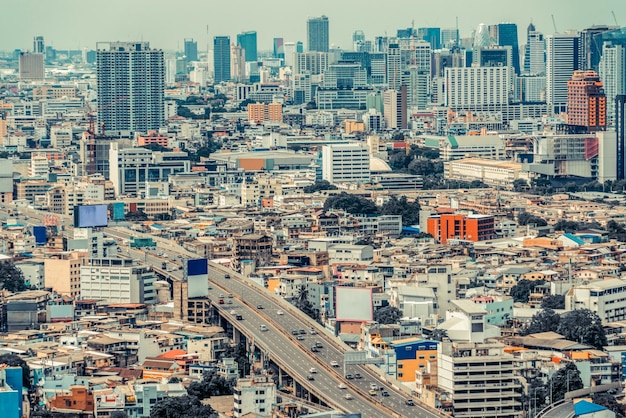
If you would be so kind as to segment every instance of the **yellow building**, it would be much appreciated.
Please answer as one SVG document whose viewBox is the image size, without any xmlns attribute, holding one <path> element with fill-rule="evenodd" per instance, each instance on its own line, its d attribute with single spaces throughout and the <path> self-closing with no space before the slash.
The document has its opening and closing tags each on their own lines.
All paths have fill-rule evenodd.
<svg viewBox="0 0 626 418">
<path fill-rule="evenodd" d="M 416 372 L 427 368 L 429 363 L 437 360 L 437 347 L 439 343 L 437 341 L 418 339 L 420 338 L 409 338 L 407 339 L 393 341 L 390 345 L 395 352 L 396 360 L 397 377 L 399 381 L 408 382 L 414 382 L 416 377 Z"/>
</svg>

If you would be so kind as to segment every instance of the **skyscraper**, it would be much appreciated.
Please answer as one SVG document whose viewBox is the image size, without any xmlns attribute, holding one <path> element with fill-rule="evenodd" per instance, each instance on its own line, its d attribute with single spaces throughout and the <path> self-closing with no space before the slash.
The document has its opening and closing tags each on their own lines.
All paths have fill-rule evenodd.
<svg viewBox="0 0 626 418">
<path fill-rule="evenodd" d="M 542 33 L 536 31 L 535 27 L 531 22 L 527 29 L 527 40 L 525 50 L 523 71 L 525 74 L 534 75 L 545 73 L 545 40 Z"/>
<path fill-rule="evenodd" d="M 214 39 L 214 82 L 217 83 L 231 80 L 231 66 L 230 62 L 231 56 L 230 36 L 216 36 Z"/>
<path fill-rule="evenodd" d="M 395 90 L 399 89 L 401 83 L 402 63 L 400 45 L 397 43 L 390 43 L 387 49 L 387 81 L 390 89 Z"/>
<path fill-rule="evenodd" d="M 43 80 L 45 75 L 44 70 L 44 55 L 40 53 L 20 52 L 19 55 L 19 78 L 22 80 Z"/>
<path fill-rule="evenodd" d="M 441 46 L 444 48 L 449 48 L 456 45 L 457 41 L 459 38 L 459 33 L 458 29 L 454 28 L 446 28 L 441 30 Z"/>
<path fill-rule="evenodd" d="M 35 36 L 33 42 L 33 52 L 36 53 L 41 53 L 41 54 L 45 53 L 45 50 L 44 37 L 40 35 L 39 36 Z"/>
<path fill-rule="evenodd" d="M 520 75 L 520 66 L 519 47 L 517 27 L 516 23 L 499 23 L 497 33 L 498 34 L 497 43 L 501 46 L 510 46 L 512 50 L 512 55 L 513 67 L 516 75 Z"/>
<path fill-rule="evenodd" d="M 184 53 L 186 62 L 198 61 L 198 56 L 197 43 L 195 40 L 191 39 L 185 39 L 184 42 Z"/>
<path fill-rule="evenodd" d="M 555 34 L 547 37 L 546 42 L 546 100 L 549 106 L 549 111 L 556 113 L 560 113 L 565 111 L 567 102 L 567 84 L 574 72 L 580 69 L 581 61 L 579 45 L 579 37 L 577 33 L 569 33 L 565 34 Z"/>
<path fill-rule="evenodd" d="M 97 50 L 98 122 L 104 126 L 105 131 L 146 133 L 150 130 L 157 130 L 164 124 L 164 103 L 165 69 L 163 50 L 150 49 L 148 42 L 112 42 L 110 43 L 97 43 Z M 109 46 L 108 50 L 103 48 L 103 44 Z"/>
<path fill-rule="evenodd" d="M 275 58 L 285 58 L 284 48 L 283 46 L 284 42 L 283 38 L 274 38 L 273 41 L 273 55 L 271 55 Z"/>
<path fill-rule="evenodd" d="M 257 51 L 257 31 L 246 31 L 248 32 L 243 32 L 237 35 L 237 45 L 242 47 L 245 51 L 245 62 L 256 62 L 258 58 Z"/>
<path fill-rule="evenodd" d="M 310 51 L 329 52 L 329 19 L 324 15 L 320 17 L 309 18 L 307 21 L 307 34 L 308 50 Z"/>
<path fill-rule="evenodd" d="M 441 45 L 441 28 L 430 28 L 418 28 L 417 34 L 417 38 L 429 42 L 432 50 L 440 49 Z"/>
<path fill-rule="evenodd" d="M 384 117 L 387 128 L 392 129 L 407 129 L 407 89 L 406 85 L 402 85 L 398 90 L 388 90 L 383 93 L 384 111 Z"/>
<path fill-rule="evenodd" d="M 620 45 L 614 45 L 609 41 L 604 43 L 602 50 L 602 56 L 599 65 L 599 75 L 604 87 L 607 100 L 607 125 L 610 126 L 614 124 L 615 120 L 615 96 L 626 93 L 626 52 L 624 47 Z"/>
<path fill-rule="evenodd" d="M 363 30 L 357 30 L 353 32 L 352 40 L 353 42 L 353 51 L 362 51 L 363 47 L 363 45 L 365 42 L 365 35 Z"/>
<path fill-rule="evenodd" d="M 609 32 L 620 28 L 618 27 L 613 27 L 605 25 L 595 25 L 585 29 L 580 32 L 580 38 L 581 58 L 582 64 L 581 69 L 590 69 L 596 71 L 598 71 L 600 59 L 602 55 L 602 40 L 604 32 Z"/>
<path fill-rule="evenodd" d="M 598 75 L 595 71 L 590 70 L 586 71 L 575 71 L 572 77 L 567 84 L 568 99 L 567 106 L 567 124 L 576 127 L 583 128 L 587 131 L 593 131 L 604 130 L 606 127 L 606 96 L 604 92 L 603 85 Z"/>
</svg>

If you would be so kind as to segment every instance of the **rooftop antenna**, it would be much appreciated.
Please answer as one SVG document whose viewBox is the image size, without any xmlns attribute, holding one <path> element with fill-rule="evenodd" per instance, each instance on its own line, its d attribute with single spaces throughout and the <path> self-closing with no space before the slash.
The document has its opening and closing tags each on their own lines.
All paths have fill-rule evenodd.
<svg viewBox="0 0 626 418">
<path fill-rule="evenodd" d="M 459 31 L 458 16 L 456 16 L 456 38 L 455 43 L 456 41 L 456 47 L 459 48 L 460 48 L 459 41 Z"/>
<path fill-rule="evenodd" d="M 555 33 L 559 33 L 558 32 L 555 19 L 554 14 L 551 15 L 551 16 L 554 29 Z"/>
<path fill-rule="evenodd" d="M 613 10 L 612 9 L 611 13 L 616 26 L 619 26 L 618 22 L 616 18 L 616 16 Z"/>
</svg>

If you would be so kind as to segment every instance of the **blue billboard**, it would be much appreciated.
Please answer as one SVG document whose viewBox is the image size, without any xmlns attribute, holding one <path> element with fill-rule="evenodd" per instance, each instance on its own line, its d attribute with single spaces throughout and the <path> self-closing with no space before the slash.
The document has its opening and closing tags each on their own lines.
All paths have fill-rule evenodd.
<svg viewBox="0 0 626 418">
<path fill-rule="evenodd" d="M 114 220 L 121 220 L 125 219 L 124 204 L 123 202 L 116 202 L 112 204 L 113 211 L 112 216 L 113 221 Z"/>
<path fill-rule="evenodd" d="M 33 235 L 35 238 L 35 242 L 37 246 L 45 245 L 47 242 L 47 231 L 45 226 L 34 226 L 33 229 Z"/>
<path fill-rule="evenodd" d="M 188 283 L 188 298 L 204 297 L 208 296 L 208 259 L 204 258 L 202 259 L 190 259 L 186 260 L 184 275 Z"/>
</svg>

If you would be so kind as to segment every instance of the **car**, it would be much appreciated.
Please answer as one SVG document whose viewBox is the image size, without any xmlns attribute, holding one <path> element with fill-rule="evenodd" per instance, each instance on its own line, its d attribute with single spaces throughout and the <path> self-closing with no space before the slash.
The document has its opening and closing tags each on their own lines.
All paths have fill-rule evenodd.
<svg viewBox="0 0 626 418">
<path fill-rule="evenodd" d="M 123 251 L 122 250 L 120 247 L 119 247 L 117 247 L 117 251 L 118 253 Z"/>
<path fill-rule="evenodd" d="M 346 374 L 345 377 L 346 379 L 351 380 L 355 377 L 351 374 Z"/>
<path fill-rule="evenodd" d="M 212 290 L 213 289 L 212 286 L 209 285 L 207 288 L 208 290 Z"/>
<path fill-rule="evenodd" d="M 333 360 L 333 361 L 330 362 L 330 365 L 333 367 L 339 367 L 339 363 L 338 362 Z"/>
<path fill-rule="evenodd" d="M 301 335 L 305 335 L 306 333 L 306 331 L 302 329 L 300 331 L 299 329 L 299 334 Z"/>
<path fill-rule="evenodd" d="M 317 372 L 316 368 L 312 367 L 309 369 L 309 373 L 313 374 L 317 373 Z"/>
<path fill-rule="evenodd" d="M 229 293 L 228 296 L 228 298 L 233 298 L 233 294 L 231 293 Z"/>
<path fill-rule="evenodd" d="M 411 406 L 415 406 L 415 404 L 413 400 L 411 399 L 407 399 L 405 402 L 406 405 Z"/>
<path fill-rule="evenodd" d="M 232 299 L 228 299 L 227 305 L 228 303 L 229 305 L 232 304 L 233 304 L 233 303 Z"/>
<path fill-rule="evenodd" d="M 222 299 L 226 297 L 222 294 L 220 294 L 219 297 L 220 298 Z"/>
<path fill-rule="evenodd" d="M 261 324 L 260 326 L 260 330 L 263 331 L 267 331 L 268 329 L 266 325 L 265 324 Z"/>
<path fill-rule="evenodd" d="M 375 383 L 371 383 L 370 385 L 370 389 L 373 390 L 378 390 L 378 385 Z"/>
<path fill-rule="evenodd" d="M 284 315 L 284 312 L 281 310 L 277 310 L 277 315 Z"/>
<path fill-rule="evenodd" d="M 310 374 L 307 376 L 307 380 L 311 381 L 315 380 L 314 376 Z"/>
<path fill-rule="evenodd" d="M 229 279 L 231 278 L 230 274 L 226 273 L 225 275 L 224 273 L 224 279 Z"/>
<path fill-rule="evenodd" d="M 220 304 L 224 304 L 224 299 L 219 299 L 218 302 Z"/>
<path fill-rule="evenodd" d="M 377 391 L 370 389 L 368 393 L 369 393 L 370 396 L 375 396 L 377 395 Z"/>
<path fill-rule="evenodd" d="M 309 332 L 312 336 L 313 335 L 317 334 L 316 330 L 312 328 L 311 328 Z"/>
<path fill-rule="evenodd" d="M 323 348 L 323 346 L 321 342 L 320 341 L 316 341 L 316 343 L 315 344 L 317 348 Z"/>
<path fill-rule="evenodd" d="M 312 352 L 317 352 L 319 351 L 316 346 L 312 346 L 311 349 Z"/>
<path fill-rule="evenodd" d="M 234 310 L 231 310 L 230 313 L 231 315 L 235 315 L 238 313 Z"/>
<path fill-rule="evenodd" d="M 349 400 L 353 399 L 352 395 L 348 393 L 349 394 L 347 394 L 343 397 L 348 400 Z"/>
<path fill-rule="evenodd" d="M 356 378 L 354 379 L 361 379 L 362 377 L 363 376 L 359 373 L 355 373 L 354 377 Z"/>
<path fill-rule="evenodd" d="M 259 304 L 257 306 L 258 311 L 259 310 L 263 309 L 263 305 Z"/>
<path fill-rule="evenodd" d="M 384 390 L 381 393 L 382 396 L 384 397 L 388 397 L 390 396 L 388 391 Z"/>
<path fill-rule="evenodd" d="M 292 335 L 296 336 L 299 335 L 299 331 L 297 330 L 293 330 L 291 331 Z"/>
<path fill-rule="evenodd" d="M 304 337 L 303 337 L 299 335 L 295 338 L 299 341 L 303 341 L 305 340 Z"/>
<path fill-rule="evenodd" d="M 344 383 L 340 383 L 338 386 L 339 389 L 347 389 L 347 385 Z"/>
<path fill-rule="evenodd" d="M 243 316 L 241 314 L 237 314 L 236 317 L 237 320 L 243 320 Z"/>
</svg>

